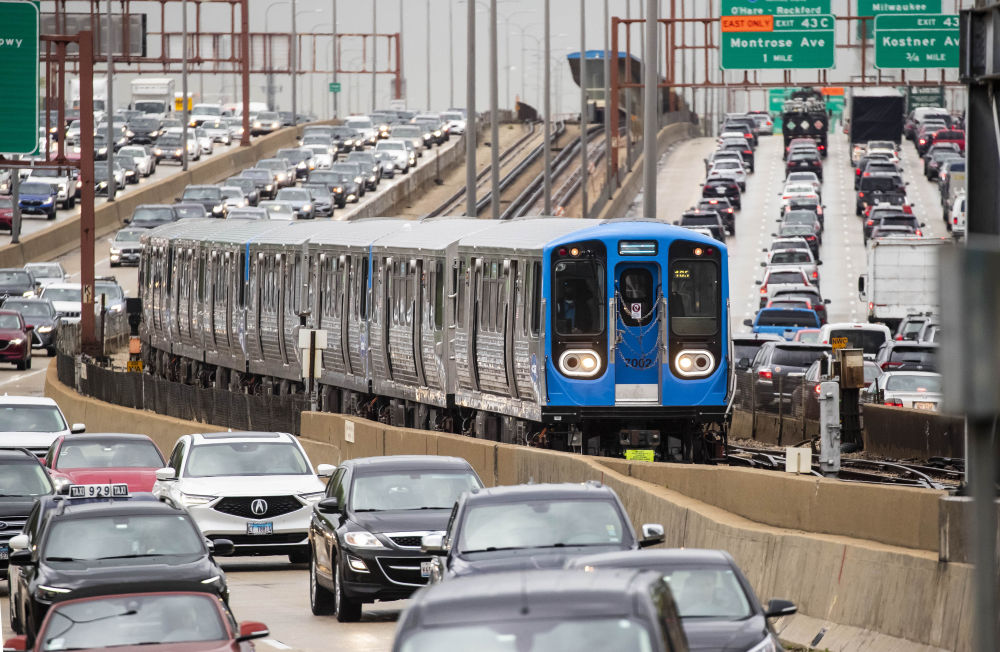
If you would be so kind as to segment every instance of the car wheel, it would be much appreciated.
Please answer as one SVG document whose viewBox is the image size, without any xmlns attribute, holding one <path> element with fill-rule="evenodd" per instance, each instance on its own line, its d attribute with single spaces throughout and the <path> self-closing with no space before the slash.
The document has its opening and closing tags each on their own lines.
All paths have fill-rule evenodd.
<svg viewBox="0 0 1000 652">
<path fill-rule="evenodd" d="M 334 614 L 335 602 L 334 595 L 327 589 L 318 583 L 315 558 L 311 556 L 310 562 L 309 591 L 311 612 L 316 616 Z"/>
<path fill-rule="evenodd" d="M 56 354 L 56 348 L 53 346 L 46 348 L 46 352 L 48 356 L 49 357 L 54 357 Z"/>
<path fill-rule="evenodd" d="M 29 350 L 29 355 L 25 362 L 25 368 L 27 369 L 31 369 L 32 367 L 32 356 Z"/>
<path fill-rule="evenodd" d="M 26 360 L 22 360 L 14 363 L 16 369 L 20 371 L 22 371 L 26 369 L 27 362 Z"/>
<path fill-rule="evenodd" d="M 350 599 L 344 595 L 342 583 L 342 575 L 339 560 L 335 559 L 333 563 L 334 571 L 334 582 L 335 586 L 334 595 L 334 609 L 338 622 L 355 622 L 359 621 L 361 617 L 362 605 L 360 601 Z"/>
<path fill-rule="evenodd" d="M 56 211 L 54 210 L 47 214 L 47 219 L 51 221 L 56 219 Z"/>
</svg>

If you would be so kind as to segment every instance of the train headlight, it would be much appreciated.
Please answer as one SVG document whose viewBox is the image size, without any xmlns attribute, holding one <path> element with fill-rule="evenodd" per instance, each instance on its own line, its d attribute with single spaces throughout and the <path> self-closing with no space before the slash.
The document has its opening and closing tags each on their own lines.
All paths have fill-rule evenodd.
<svg viewBox="0 0 1000 652">
<path fill-rule="evenodd" d="M 675 369 L 680 376 L 687 377 L 696 377 L 705 376 L 711 373 L 715 368 L 715 359 L 712 353 L 706 350 L 683 350 L 675 356 Z"/>
<path fill-rule="evenodd" d="M 560 356 L 558 362 L 558 366 L 561 372 L 565 375 L 575 377 L 593 377 L 601 370 L 601 358 L 597 352 L 591 350 L 577 349 L 564 351 Z"/>
</svg>

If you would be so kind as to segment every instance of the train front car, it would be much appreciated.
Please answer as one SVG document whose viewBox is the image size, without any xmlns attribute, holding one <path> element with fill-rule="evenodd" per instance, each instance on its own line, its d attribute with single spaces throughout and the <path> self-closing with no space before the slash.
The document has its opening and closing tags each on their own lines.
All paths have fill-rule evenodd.
<svg viewBox="0 0 1000 652">
<path fill-rule="evenodd" d="M 584 452 L 651 460 L 704 462 L 721 455 L 729 387 L 728 342 L 728 276 L 726 247 L 715 240 L 653 220 L 615 220 L 571 233 L 550 242 L 544 250 L 544 304 L 547 315 L 545 379 L 546 395 L 541 412 L 551 446 Z"/>
</svg>

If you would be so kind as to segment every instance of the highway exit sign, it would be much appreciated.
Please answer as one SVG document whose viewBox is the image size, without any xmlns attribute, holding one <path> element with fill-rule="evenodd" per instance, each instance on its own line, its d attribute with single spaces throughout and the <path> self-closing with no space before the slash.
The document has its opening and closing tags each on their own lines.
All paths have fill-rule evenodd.
<svg viewBox="0 0 1000 652">
<path fill-rule="evenodd" d="M 0 0 L 0 68 L 4 71 L 0 78 L 0 95 L 5 98 L 0 104 L 0 152 L 11 154 L 30 154 L 38 150 L 39 84 L 39 9 L 37 3 L 6 0 Z"/>
<path fill-rule="evenodd" d="M 897 14 L 940 14 L 942 10 L 942 0 L 858 0 L 858 9 L 857 14 L 864 17 Z M 865 34 L 869 39 L 873 37 L 873 20 L 870 19 L 864 22 Z M 862 22 L 858 20 L 858 35 L 860 39 L 862 32 Z"/>
<path fill-rule="evenodd" d="M 329 85 L 329 92 L 333 93 L 337 93 L 341 92 L 341 82 L 330 82 Z"/>
<path fill-rule="evenodd" d="M 942 14 L 899 14 L 895 15 L 880 15 L 875 18 L 875 66 L 880 69 L 905 68 L 957 68 L 959 64 L 959 46 L 960 32 L 958 15 Z"/>
<path fill-rule="evenodd" d="M 769 69 L 820 69 L 833 67 L 835 54 L 835 19 L 830 13 L 830 0 L 723 0 L 720 21 L 722 52 L 720 67 L 724 70 Z"/>
</svg>

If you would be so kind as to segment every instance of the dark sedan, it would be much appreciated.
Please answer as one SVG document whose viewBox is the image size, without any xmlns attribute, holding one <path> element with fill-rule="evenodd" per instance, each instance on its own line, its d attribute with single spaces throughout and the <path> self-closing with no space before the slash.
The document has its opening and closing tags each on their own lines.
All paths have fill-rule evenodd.
<svg viewBox="0 0 1000 652">
<path fill-rule="evenodd" d="M 689 647 L 693 650 L 784 650 L 769 619 L 792 615 L 798 610 L 792 602 L 774 598 L 763 608 L 749 582 L 729 553 L 721 550 L 676 549 L 591 555 L 574 559 L 567 564 L 567 568 L 585 569 L 593 573 L 595 569 L 620 568 L 648 570 L 662 573 L 673 594 Z"/>
<path fill-rule="evenodd" d="M 8 297 L 31 297 L 35 295 L 36 291 L 36 282 L 31 273 L 19 268 L 10 268 L 6 269 L 0 269 L 0 302 Z"/>
<path fill-rule="evenodd" d="M 50 301 L 44 299 L 28 298 L 10 298 L 2 303 L 2 308 L 20 313 L 25 323 L 32 328 L 31 333 L 31 348 L 36 349 L 44 349 L 50 357 L 55 355 L 56 334 L 61 323 L 61 319 Z"/>
<path fill-rule="evenodd" d="M 811 152 L 797 152 L 789 155 L 786 165 L 786 174 L 793 172 L 814 172 L 822 182 L 823 177 L 823 167 L 821 158 L 818 154 Z"/>
<path fill-rule="evenodd" d="M 190 185 L 185 188 L 183 195 L 177 199 L 177 203 L 200 203 L 211 217 L 224 217 L 225 213 L 224 197 L 219 186 L 209 185 Z"/>
<path fill-rule="evenodd" d="M 457 458 L 430 456 L 392 456 L 348 460 L 335 470 L 321 465 L 319 473 L 332 476 L 327 486 L 326 497 L 314 505 L 309 532 L 311 550 L 310 583 L 310 603 L 314 614 L 334 613 L 341 622 L 359 620 L 364 602 L 404 599 L 426 583 L 429 575 L 431 558 L 420 549 L 424 535 L 445 532 L 452 506 L 464 491 L 481 489 L 482 483 L 467 461 Z"/>
</svg>

